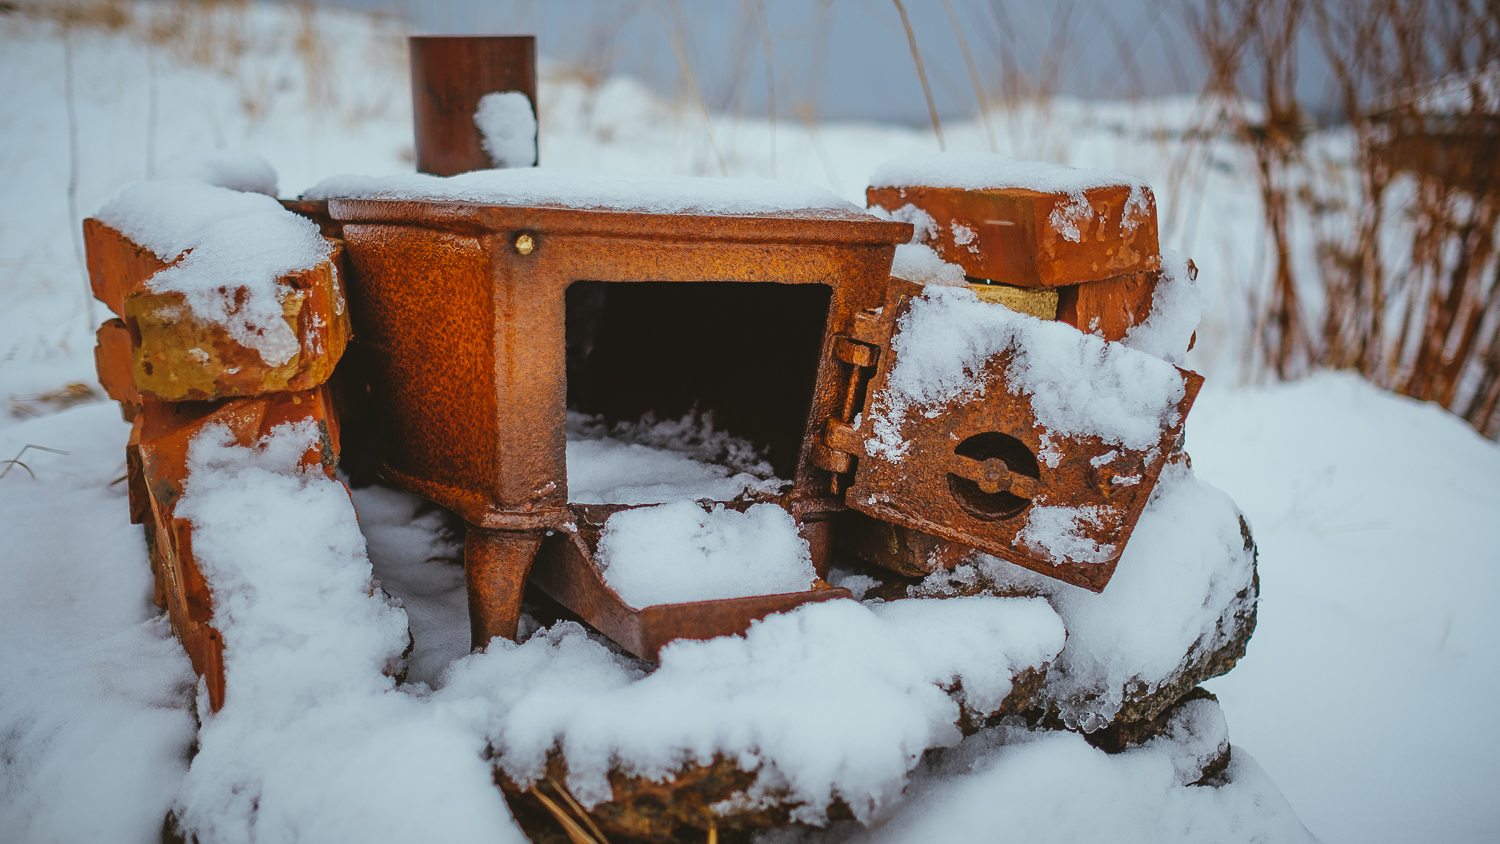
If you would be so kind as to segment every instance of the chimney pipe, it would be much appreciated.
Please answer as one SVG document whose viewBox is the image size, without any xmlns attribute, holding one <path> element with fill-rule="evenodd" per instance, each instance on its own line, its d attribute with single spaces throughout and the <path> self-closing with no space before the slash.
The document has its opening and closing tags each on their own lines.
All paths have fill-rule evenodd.
<svg viewBox="0 0 1500 844">
<path fill-rule="evenodd" d="M 473 117 L 483 96 L 492 92 L 519 91 L 526 96 L 536 114 L 535 37 L 529 36 L 413 36 L 408 39 L 411 68 L 416 170 L 444 177 L 493 166 Z"/>
</svg>

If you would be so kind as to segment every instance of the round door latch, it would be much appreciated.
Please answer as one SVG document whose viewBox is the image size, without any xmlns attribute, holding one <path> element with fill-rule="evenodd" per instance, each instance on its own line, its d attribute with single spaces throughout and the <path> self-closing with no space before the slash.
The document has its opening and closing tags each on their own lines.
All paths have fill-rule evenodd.
<svg viewBox="0 0 1500 844">
<path fill-rule="evenodd" d="M 1039 465 L 1033 453 L 1020 440 L 1000 432 L 985 432 L 967 438 L 956 447 L 948 462 L 948 483 L 950 491 L 961 509 L 975 518 L 987 521 L 1008 519 L 1020 514 L 1029 506 L 1039 487 Z"/>
</svg>

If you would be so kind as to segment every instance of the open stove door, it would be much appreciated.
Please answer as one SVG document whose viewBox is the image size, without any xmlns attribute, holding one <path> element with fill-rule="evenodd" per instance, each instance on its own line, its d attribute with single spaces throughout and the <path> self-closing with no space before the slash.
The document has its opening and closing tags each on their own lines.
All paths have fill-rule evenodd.
<svg viewBox="0 0 1500 844">
<path fill-rule="evenodd" d="M 850 508 L 896 527 L 879 541 L 894 542 L 897 533 L 932 547 L 953 543 L 999 557 L 1032 570 L 1096 592 L 1105 588 L 1165 466 L 1186 457 L 1180 450 L 1184 420 L 1204 380 L 1198 374 L 1173 367 L 1181 382 L 1181 398 L 1161 412 L 1159 435 L 1147 448 L 1130 449 L 1095 435 L 1070 435 L 1038 422 L 1031 395 L 1006 372 L 1014 353 L 1007 348 L 989 357 L 973 376 L 983 387 L 943 405 L 897 408 L 890 382 L 899 361 L 898 328 L 924 289 L 918 285 L 892 278 L 885 308 L 862 314 L 850 336 L 836 338 L 835 354 L 849 368 L 851 398 L 863 391 L 863 402 L 852 398 L 845 406 L 864 408 L 857 417 L 830 420 L 812 453 L 815 463 L 843 478 L 854 472 L 844 500 Z M 949 549 L 949 565 L 963 558 Z"/>
</svg>

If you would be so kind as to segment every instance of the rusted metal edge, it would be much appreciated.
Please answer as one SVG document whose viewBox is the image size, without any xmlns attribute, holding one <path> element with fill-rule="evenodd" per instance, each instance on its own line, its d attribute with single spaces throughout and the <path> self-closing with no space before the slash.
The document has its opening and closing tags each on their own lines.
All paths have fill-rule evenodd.
<svg viewBox="0 0 1500 844">
<path fill-rule="evenodd" d="M 755 620 L 808 603 L 854 597 L 847 589 L 832 586 L 801 592 L 652 606 L 641 609 L 632 608 L 609 587 L 592 561 L 587 542 L 576 532 L 566 530 L 545 540 L 531 572 L 531 583 L 630 652 L 644 659 L 655 660 L 661 648 L 671 641 L 682 638 L 699 640 L 744 633 Z"/>
<path fill-rule="evenodd" d="M 1041 574 L 1099 593 L 1107 586 L 1151 496 L 1138 496 L 1123 518 L 1125 528 L 1119 539 L 1117 552 L 1110 559 L 1095 563 L 1051 562 L 1038 559 L 1023 549 L 1005 550 L 991 548 L 985 551 L 1010 562 Z M 974 545 L 974 539 L 952 525 L 932 521 L 913 514 L 890 511 L 878 507 L 864 512 L 871 517 L 903 526 L 961 545 Z M 1176 366 L 1184 378 L 1184 395 L 1176 407 L 1184 423 L 1204 383 L 1203 375 Z M 1171 452 L 1175 435 L 1170 429 L 1161 440 L 1162 458 L 1143 469 L 1143 485 L 1149 489 L 1154 488 L 1166 466 L 1171 462 Z"/>
<path fill-rule="evenodd" d="M 328 200 L 328 214 L 342 224 L 359 223 L 407 224 L 471 232 L 511 232 L 539 228 L 551 235 L 615 235 L 636 238 L 659 236 L 668 240 L 711 239 L 722 242 L 790 242 L 800 244 L 891 245 L 909 242 L 913 231 L 911 224 L 887 221 L 859 213 L 782 212 L 750 216 L 663 213 L 545 206 L 512 206 L 484 203 L 335 198 Z M 670 220 L 670 229 L 657 233 L 643 230 L 642 219 Z"/>
<path fill-rule="evenodd" d="M 562 530 L 573 521 L 573 514 L 566 507 L 544 508 L 529 510 L 510 510 L 491 507 L 482 498 L 461 487 L 427 481 L 392 467 L 386 461 L 381 461 L 378 472 L 391 485 L 435 502 L 452 511 L 470 525 L 490 530 L 536 530 L 541 529 Z"/>
</svg>

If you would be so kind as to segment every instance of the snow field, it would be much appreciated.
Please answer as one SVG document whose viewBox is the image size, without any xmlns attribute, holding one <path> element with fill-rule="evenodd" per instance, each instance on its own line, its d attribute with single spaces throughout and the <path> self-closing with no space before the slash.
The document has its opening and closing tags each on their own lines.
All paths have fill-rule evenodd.
<svg viewBox="0 0 1500 844">
<path fill-rule="evenodd" d="M 1185 790 L 1158 748 L 1105 757 L 1070 734 L 1027 738 L 1006 727 L 961 742 L 932 767 L 919 765 L 909 799 L 880 813 L 881 830 L 836 829 L 813 838 L 1100 840 L 1299 840 L 1298 814 L 1325 842 L 1494 841 L 1500 823 L 1491 795 L 1500 781 L 1500 742 L 1490 710 L 1500 672 L 1496 546 L 1498 451 L 1447 415 L 1339 376 L 1268 388 L 1230 391 L 1248 281 L 1263 265 L 1251 164 L 1223 139 L 1189 157 L 1179 139 L 1195 110 L 1189 99 L 1097 104 L 1063 99 L 998 115 L 1002 148 L 1014 155 L 1127 171 L 1155 187 L 1164 242 L 1195 258 L 1205 319 L 1188 363 L 1211 379 L 1189 422 L 1188 445 L 1201 475 L 1239 500 L 1261 545 L 1262 619 L 1247 656 L 1232 674 L 1214 681 L 1236 744 L 1227 786 Z M 144 547 L 126 517 L 120 452 L 128 432 L 112 406 L 96 404 L 25 422 L 0 415 L 0 459 L 33 442 L 69 452 L 24 454 L 37 479 L 16 468 L 0 482 L 1 668 L 8 680 L 0 690 L 0 839 L 11 841 L 158 841 L 162 817 L 180 792 L 195 734 L 192 671 L 152 607 Z M 252 37 L 237 66 L 219 74 L 181 65 L 124 36 L 75 33 L 80 156 L 79 209 L 86 215 L 121 189 L 206 147 L 248 148 L 275 164 L 290 195 L 336 172 L 392 173 L 410 170 L 408 81 L 395 38 L 365 18 L 320 10 L 336 103 L 317 107 L 290 44 L 284 9 L 250 6 Z M 92 377 L 91 330 L 83 322 L 83 283 L 72 253 L 62 43 L 54 32 L 5 18 L 0 72 L 11 94 L 0 117 L 0 152 L 20 165 L 0 173 L 6 196 L 22 198 L 0 208 L 0 392 L 31 395 Z M 542 159 L 550 165 L 651 174 L 716 172 L 701 117 L 622 77 L 589 89 L 543 67 L 539 92 Z M 435 688 L 450 662 L 468 652 L 460 569 L 434 560 L 449 546 L 416 501 L 387 489 L 355 492 L 370 557 L 381 583 L 401 601 L 417 642 L 409 677 Z M 894 126 L 822 123 L 814 134 L 783 121 L 774 134 L 779 173 L 861 203 L 866 174 L 894 156 L 932 148 L 930 132 Z M 716 114 L 709 124 L 734 176 L 765 175 L 771 130 L 763 120 Z M 982 126 L 944 124 L 954 149 L 984 147 Z M 345 756 L 378 773 L 383 755 Z"/>
</svg>

